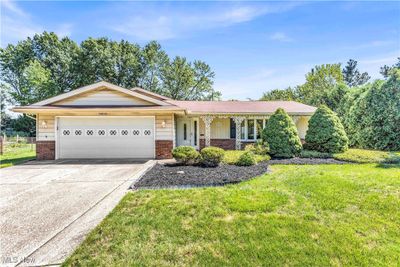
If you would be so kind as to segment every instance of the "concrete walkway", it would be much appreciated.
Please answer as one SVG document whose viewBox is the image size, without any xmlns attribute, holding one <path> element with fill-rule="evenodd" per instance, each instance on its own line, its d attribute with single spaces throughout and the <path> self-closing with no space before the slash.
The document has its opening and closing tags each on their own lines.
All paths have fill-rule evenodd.
<svg viewBox="0 0 400 267">
<path fill-rule="evenodd" d="M 7 168 L 0 170 L 0 264 L 8 266 L 30 266 L 60 264 L 83 240 L 87 233 L 97 225 L 115 206 L 128 190 L 129 186 L 154 164 L 153 161 L 111 160 L 61 160 L 57 161 L 30 162 L 22 165 Z"/>
</svg>

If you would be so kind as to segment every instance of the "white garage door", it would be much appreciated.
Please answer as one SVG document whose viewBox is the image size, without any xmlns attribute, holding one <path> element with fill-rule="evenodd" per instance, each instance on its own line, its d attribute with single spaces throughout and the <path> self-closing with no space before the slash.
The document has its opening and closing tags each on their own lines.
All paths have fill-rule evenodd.
<svg viewBox="0 0 400 267">
<path fill-rule="evenodd" d="M 57 150 L 58 158 L 150 158 L 154 158 L 154 117 L 58 117 L 58 129 Z"/>
</svg>

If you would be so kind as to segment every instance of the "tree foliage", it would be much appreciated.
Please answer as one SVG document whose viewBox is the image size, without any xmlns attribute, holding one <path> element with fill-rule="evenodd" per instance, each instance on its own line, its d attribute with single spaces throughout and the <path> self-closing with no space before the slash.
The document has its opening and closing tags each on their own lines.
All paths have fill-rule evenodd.
<svg viewBox="0 0 400 267">
<path fill-rule="evenodd" d="M 358 147 L 385 150 L 400 150 L 400 69 L 393 69 L 387 81 L 376 81 L 370 85 L 363 88 L 356 92 L 344 102 L 341 108 L 344 119 L 344 125 L 350 139 L 350 144 Z M 358 98 L 356 94 L 359 94 Z"/>
<path fill-rule="evenodd" d="M 343 82 L 343 77 L 341 69 L 339 64 L 323 64 L 312 69 L 306 76 L 306 82 L 299 87 L 299 99 L 303 102 L 311 105 L 318 106 L 323 104 L 327 105 L 326 100 L 331 92 L 335 87 L 339 83 Z"/>
<path fill-rule="evenodd" d="M 347 63 L 347 64 L 342 71 L 345 83 L 350 87 L 358 86 L 366 83 L 371 78 L 367 72 L 360 73 L 360 72 L 357 68 L 357 61 L 350 59 Z"/>
<path fill-rule="evenodd" d="M 389 77 L 390 76 L 390 72 L 395 69 L 400 69 L 400 57 L 397 58 L 397 63 L 395 63 L 395 64 L 391 66 L 385 65 L 380 68 L 380 74 L 382 74 L 382 75 L 385 79 Z"/>
<path fill-rule="evenodd" d="M 102 80 L 110 82 L 126 88 L 130 88 L 138 86 L 148 90 L 178 99 L 189 99 L 202 100 L 217 99 L 221 94 L 213 89 L 213 82 L 215 74 L 205 62 L 199 61 L 189 62 L 183 57 L 176 57 L 171 61 L 166 53 L 157 42 L 153 41 L 143 47 L 123 40 L 119 42 L 113 41 L 106 38 L 89 38 L 78 45 L 67 37 L 61 39 L 54 33 L 45 32 L 22 41 L 15 45 L 9 45 L 5 48 L 0 48 L 0 70 L 2 77 L 2 90 L 7 90 L 15 104 L 25 105 Z"/>
<path fill-rule="evenodd" d="M 297 87 L 293 88 L 289 87 L 285 89 L 275 89 L 264 93 L 260 99 L 260 100 L 269 101 L 278 101 L 276 100 L 285 101 L 295 101 L 299 98 L 298 97 Z"/>
<path fill-rule="evenodd" d="M 267 124 L 262 133 L 262 137 L 264 141 L 268 142 L 270 149 L 270 153 L 273 157 L 284 158 L 290 158 L 295 156 L 299 154 L 302 148 L 301 142 L 298 134 L 297 129 L 293 121 L 286 112 L 282 108 L 278 108 L 274 114 L 270 118 L 267 123 Z"/>
<path fill-rule="evenodd" d="M 346 151 L 348 148 L 348 138 L 346 134 L 343 126 L 338 116 L 331 110 L 325 106 L 320 106 L 317 110 L 309 120 L 308 129 L 305 138 L 306 143 L 305 146 L 307 149 L 321 152 L 332 153 L 338 153 Z"/>
</svg>

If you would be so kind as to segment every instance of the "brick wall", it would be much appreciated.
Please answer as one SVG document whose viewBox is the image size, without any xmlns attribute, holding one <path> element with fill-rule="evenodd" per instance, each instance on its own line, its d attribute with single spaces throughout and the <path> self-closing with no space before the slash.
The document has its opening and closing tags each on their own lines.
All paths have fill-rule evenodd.
<svg viewBox="0 0 400 267">
<path fill-rule="evenodd" d="M 225 150 L 235 150 L 235 139 L 211 139 L 210 141 L 210 145 L 213 146 L 221 148 Z M 200 149 L 204 148 L 205 146 L 205 139 L 200 139 Z"/>
<path fill-rule="evenodd" d="M 55 158 L 55 141 L 36 141 L 36 159 L 39 160 L 54 160 Z"/>
<path fill-rule="evenodd" d="M 172 154 L 171 152 L 173 148 L 173 141 L 171 140 L 156 140 L 156 158 L 159 159 L 168 159 L 172 158 Z"/>
</svg>

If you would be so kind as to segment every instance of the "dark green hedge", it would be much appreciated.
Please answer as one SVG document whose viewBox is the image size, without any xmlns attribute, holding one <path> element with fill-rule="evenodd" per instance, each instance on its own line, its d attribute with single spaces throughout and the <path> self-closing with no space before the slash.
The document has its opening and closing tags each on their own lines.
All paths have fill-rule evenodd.
<svg viewBox="0 0 400 267">
<path fill-rule="evenodd" d="M 347 133 L 349 137 L 351 146 L 370 149 L 383 150 L 392 150 L 396 151 L 400 150 L 400 69 L 394 69 L 387 81 L 382 81 L 379 80 L 361 88 L 361 94 L 352 98 L 347 99 L 342 105 L 340 112 Z"/>
</svg>

